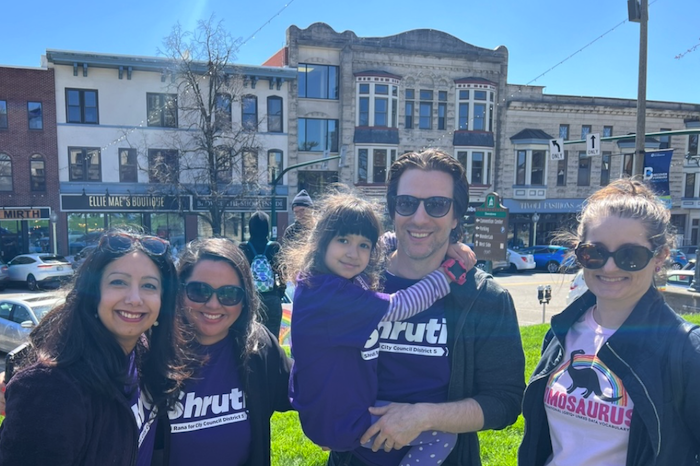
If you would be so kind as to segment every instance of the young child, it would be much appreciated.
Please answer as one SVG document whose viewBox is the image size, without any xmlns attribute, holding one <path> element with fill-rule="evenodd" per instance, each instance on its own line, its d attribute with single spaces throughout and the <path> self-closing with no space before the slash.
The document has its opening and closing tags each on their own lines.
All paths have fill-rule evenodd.
<svg viewBox="0 0 700 466">
<path fill-rule="evenodd" d="M 326 201 L 320 217 L 306 244 L 285 252 L 284 262 L 288 271 L 298 271 L 291 327 L 293 365 L 289 393 L 293 407 L 298 411 L 304 433 L 316 444 L 338 452 L 352 450 L 360 447 L 360 438 L 377 418 L 369 414 L 368 407 L 377 405 L 377 361 L 379 349 L 377 326 L 381 321 L 404 320 L 432 306 L 434 302 L 449 294 L 449 279 L 441 269 L 436 270 L 411 287 L 391 295 L 377 292 L 383 249 L 378 243 L 381 233 L 380 219 L 369 202 L 347 195 L 332 195 Z M 410 457 L 411 465 L 418 459 L 421 465 L 440 465 L 451 451 L 456 440 L 456 434 L 441 432 L 423 432 L 414 441 L 402 464 Z M 363 446 L 371 447 L 373 439 Z"/>
</svg>

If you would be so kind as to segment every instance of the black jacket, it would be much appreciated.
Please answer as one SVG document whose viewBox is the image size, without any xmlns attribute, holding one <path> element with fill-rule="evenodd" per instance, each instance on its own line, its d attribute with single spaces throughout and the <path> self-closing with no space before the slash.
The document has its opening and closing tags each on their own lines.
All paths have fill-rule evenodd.
<svg viewBox="0 0 700 466">
<path fill-rule="evenodd" d="M 242 381 L 248 379 L 245 391 L 247 411 L 251 425 L 251 436 L 252 440 L 249 459 L 244 466 L 270 466 L 270 419 L 275 411 L 284 412 L 292 409 L 288 396 L 288 384 L 291 367 L 291 361 L 267 329 L 260 325 L 258 330 L 260 348 L 258 352 L 250 356 L 248 373 L 244 375 L 244 369 L 239 367 L 239 375 Z M 170 427 L 168 416 L 159 416 L 156 445 L 156 450 L 152 466 L 167 466 L 169 462 Z M 234 448 L 236 439 L 231 439 L 231 443 L 221 448 Z M 235 350 L 240 351 L 236 345 Z"/>
<path fill-rule="evenodd" d="M 608 339 L 597 355 L 622 381 L 635 405 L 630 425 L 626 466 L 683 466 L 696 464 L 695 455 L 700 448 L 700 396 L 696 393 L 700 382 L 700 331 L 696 330 L 687 335 L 680 332 L 681 318 L 667 305 L 658 291 L 652 286 L 641 299 L 623 325 Z M 525 435 L 519 450 L 519 466 L 541 466 L 552 452 L 552 448 L 543 399 L 549 375 L 558 367 L 564 356 L 564 343 L 568 330 L 596 301 L 595 296 L 589 291 L 552 319 L 551 328 L 543 344 L 542 356 L 526 390 L 523 406 L 525 421 Z M 669 358 L 671 341 L 683 338 L 682 360 L 674 361 Z M 681 371 L 684 376 L 683 387 L 676 387 L 671 383 L 674 378 L 672 365 L 682 364 Z"/>
<path fill-rule="evenodd" d="M 106 397 L 93 392 L 78 384 L 67 369 L 59 367 L 46 367 L 36 364 L 17 373 L 8 384 L 6 394 L 6 411 L 8 415 L 0 428 L 0 464 L 8 466 L 18 465 L 51 466 L 131 466 L 136 464 L 138 448 L 138 428 L 127 397 L 115 388 L 113 397 Z"/>
<path fill-rule="evenodd" d="M 460 286 L 452 284 L 450 294 L 446 299 L 446 315 L 451 363 L 451 374 L 448 389 L 448 402 L 471 398 L 478 402 L 483 412 L 484 420 L 483 430 L 502 429 L 514 423 L 519 415 L 525 384 L 524 368 L 525 361 L 517 318 L 512 298 L 508 292 L 493 280 L 491 276 L 474 267 L 467 275 L 467 282 Z M 481 466 L 478 438 L 476 433 L 459 434 L 457 444 L 443 465 L 451 466 Z"/>
</svg>

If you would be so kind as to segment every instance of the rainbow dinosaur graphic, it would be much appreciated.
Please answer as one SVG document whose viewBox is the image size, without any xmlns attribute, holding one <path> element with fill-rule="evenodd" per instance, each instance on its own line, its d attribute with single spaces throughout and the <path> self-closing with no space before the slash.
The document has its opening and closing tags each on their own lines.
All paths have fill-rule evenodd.
<svg viewBox="0 0 700 466">
<path fill-rule="evenodd" d="M 620 379 L 606 367 L 607 366 L 594 355 L 572 354 L 572 359 L 565 364 L 551 376 L 550 385 L 554 384 L 565 374 L 571 376 L 571 372 L 593 370 L 603 376 L 612 390 L 612 396 L 606 397 L 611 403 L 621 406 L 627 406 L 629 402 L 629 397 L 627 392 L 624 388 Z M 566 386 L 569 384 L 563 383 L 561 384 Z M 578 389 L 584 387 L 574 387 Z"/>
</svg>

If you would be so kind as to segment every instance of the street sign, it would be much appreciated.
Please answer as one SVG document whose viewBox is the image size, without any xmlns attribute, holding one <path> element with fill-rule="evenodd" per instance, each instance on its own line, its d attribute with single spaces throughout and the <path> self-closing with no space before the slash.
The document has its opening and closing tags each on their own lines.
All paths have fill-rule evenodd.
<svg viewBox="0 0 700 466">
<path fill-rule="evenodd" d="M 600 143 L 600 133 L 590 133 L 586 135 L 586 155 L 590 157 L 591 156 L 601 156 Z"/>
<path fill-rule="evenodd" d="M 502 206 L 498 194 L 492 192 L 487 195 L 485 202 L 482 206 L 476 208 L 475 217 L 474 251 L 478 260 L 505 261 L 507 250 L 508 224 L 508 209 Z"/>
<path fill-rule="evenodd" d="M 564 147 L 563 141 L 564 142 L 563 138 L 556 139 L 552 139 L 549 141 L 550 151 L 550 160 L 564 160 L 564 152 L 563 145 Z"/>
</svg>

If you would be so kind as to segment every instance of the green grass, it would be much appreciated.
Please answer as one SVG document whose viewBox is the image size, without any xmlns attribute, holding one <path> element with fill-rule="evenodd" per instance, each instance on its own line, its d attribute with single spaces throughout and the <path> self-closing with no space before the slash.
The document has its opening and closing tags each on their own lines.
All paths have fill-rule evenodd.
<svg viewBox="0 0 700 466">
<path fill-rule="evenodd" d="M 324 466 L 328 455 L 304 437 L 300 427 L 296 413 L 276 413 L 272 419 L 272 466 Z M 524 423 L 521 415 L 514 425 L 499 431 L 488 431 L 479 433 L 483 466 L 517 466 L 517 450 L 524 432 Z M 521 327 L 521 332 L 526 361 L 525 375 L 527 380 L 534 370 L 539 358 L 542 340 L 549 326 L 547 323 L 533 326 Z M 684 315 L 687 321 L 700 325 L 700 314 Z"/>
</svg>

